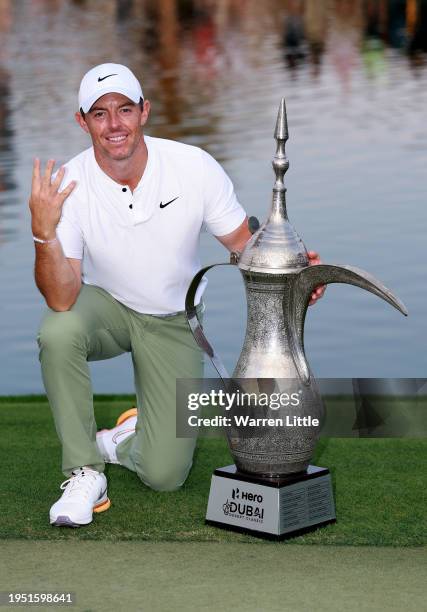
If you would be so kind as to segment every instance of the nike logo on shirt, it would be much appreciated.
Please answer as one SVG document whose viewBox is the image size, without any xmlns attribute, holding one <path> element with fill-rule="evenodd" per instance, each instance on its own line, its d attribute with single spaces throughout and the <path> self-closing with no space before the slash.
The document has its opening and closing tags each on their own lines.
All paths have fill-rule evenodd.
<svg viewBox="0 0 427 612">
<path fill-rule="evenodd" d="M 101 78 L 102 77 L 98 77 L 98 82 L 100 82 L 112 76 L 116 76 L 118 74 L 114 73 L 112 74 L 110 74 L 105 76 Z"/>
<path fill-rule="evenodd" d="M 164 204 L 161 201 L 160 206 L 161 209 L 164 208 L 173 202 L 180 197 L 178 196 L 168 202 Z"/>
</svg>

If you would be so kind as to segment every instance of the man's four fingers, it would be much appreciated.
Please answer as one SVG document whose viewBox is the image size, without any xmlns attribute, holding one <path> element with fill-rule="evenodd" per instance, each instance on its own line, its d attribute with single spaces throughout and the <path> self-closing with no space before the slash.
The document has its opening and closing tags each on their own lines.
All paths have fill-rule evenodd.
<svg viewBox="0 0 427 612">
<path fill-rule="evenodd" d="M 65 168 L 61 166 L 55 176 L 54 180 L 52 182 L 52 175 L 55 163 L 55 159 L 51 159 L 47 162 L 42 178 L 40 171 L 41 166 L 39 158 L 35 158 L 33 163 L 32 184 L 32 194 L 34 195 L 34 190 L 39 191 L 40 189 L 49 190 L 50 194 L 49 198 L 59 196 L 58 204 L 62 205 L 64 201 L 71 193 L 77 184 L 76 181 L 71 181 L 62 191 L 58 191 L 65 175 Z"/>
</svg>

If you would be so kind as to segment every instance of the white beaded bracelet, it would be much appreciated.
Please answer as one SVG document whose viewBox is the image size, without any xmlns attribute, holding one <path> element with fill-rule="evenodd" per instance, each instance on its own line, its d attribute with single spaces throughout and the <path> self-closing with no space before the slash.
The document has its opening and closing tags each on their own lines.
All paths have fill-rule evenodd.
<svg viewBox="0 0 427 612">
<path fill-rule="evenodd" d="M 57 237 L 56 237 L 53 239 L 49 240 L 45 240 L 38 238 L 34 236 L 33 235 L 33 240 L 38 243 L 43 244 L 48 244 L 53 243 L 57 241 Z"/>
</svg>

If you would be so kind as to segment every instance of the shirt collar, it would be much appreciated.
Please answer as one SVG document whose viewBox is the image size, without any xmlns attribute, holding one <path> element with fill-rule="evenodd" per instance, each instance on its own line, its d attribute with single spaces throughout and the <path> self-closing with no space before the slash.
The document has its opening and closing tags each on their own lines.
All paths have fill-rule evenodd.
<svg viewBox="0 0 427 612">
<path fill-rule="evenodd" d="M 158 199 L 158 195 L 152 192 L 159 188 L 155 181 L 150 180 L 156 166 L 158 166 L 157 157 L 157 152 L 150 137 L 144 137 L 148 152 L 148 157 L 146 166 L 143 174 L 138 184 L 132 194 L 130 187 L 114 181 L 107 173 L 105 173 L 99 165 L 96 160 L 94 151 L 92 146 L 92 161 L 95 168 L 96 176 L 96 180 L 100 182 L 101 191 L 106 195 L 104 203 L 109 209 L 115 209 L 115 216 L 120 219 L 120 223 L 125 225 L 130 226 L 147 221 L 154 213 L 156 199 Z"/>
<path fill-rule="evenodd" d="M 152 172 L 154 153 L 150 137 L 145 137 L 144 141 L 147 147 L 148 156 L 146 166 L 144 172 L 139 181 L 133 193 L 141 190 L 144 184 L 148 179 Z M 114 192 L 121 193 L 124 187 L 130 190 L 129 186 L 119 183 L 112 178 L 101 168 L 96 159 L 93 146 L 91 149 L 94 163 L 98 170 L 98 175 L 109 187 L 114 189 Z"/>
</svg>

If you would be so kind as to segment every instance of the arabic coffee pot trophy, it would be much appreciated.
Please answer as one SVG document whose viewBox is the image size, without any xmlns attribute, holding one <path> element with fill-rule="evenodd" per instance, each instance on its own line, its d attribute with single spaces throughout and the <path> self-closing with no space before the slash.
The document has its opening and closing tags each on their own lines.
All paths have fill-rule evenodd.
<svg viewBox="0 0 427 612">
<path fill-rule="evenodd" d="M 204 275 L 212 266 L 200 270 L 191 282 L 186 299 L 186 310 L 189 324 L 197 343 L 209 357 L 227 389 L 257 392 L 267 388 L 285 392 L 296 401 L 275 410 L 274 426 L 238 427 L 232 422 L 225 430 L 234 465 L 216 469 L 212 477 L 206 520 L 210 524 L 246 531 L 258 535 L 276 538 L 287 537 L 336 521 L 329 469 L 310 465 L 324 419 L 323 403 L 304 351 L 304 322 L 312 291 L 318 286 L 333 283 L 346 283 L 361 287 L 383 299 L 406 315 L 406 308 L 387 288 L 367 272 L 351 266 L 324 264 L 310 266 L 306 247 L 288 219 L 286 207 L 286 190 L 284 176 L 289 166 L 285 152 L 288 130 L 284 97 L 280 104 L 274 136 L 277 142 L 277 149 L 272 163 L 276 178 L 273 189 L 272 206 L 267 220 L 255 231 L 242 252 L 232 254 L 230 264 L 238 267 L 244 279 L 247 301 L 247 327 L 243 347 L 231 379 L 218 355 L 206 337 L 198 319 L 194 302 L 198 287 Z M 292 426 L 296 416 L 299 423 L 309 423 L 303 426 Z M 237 407 L 231 415 L 239 413 Z"/>
</svg>

